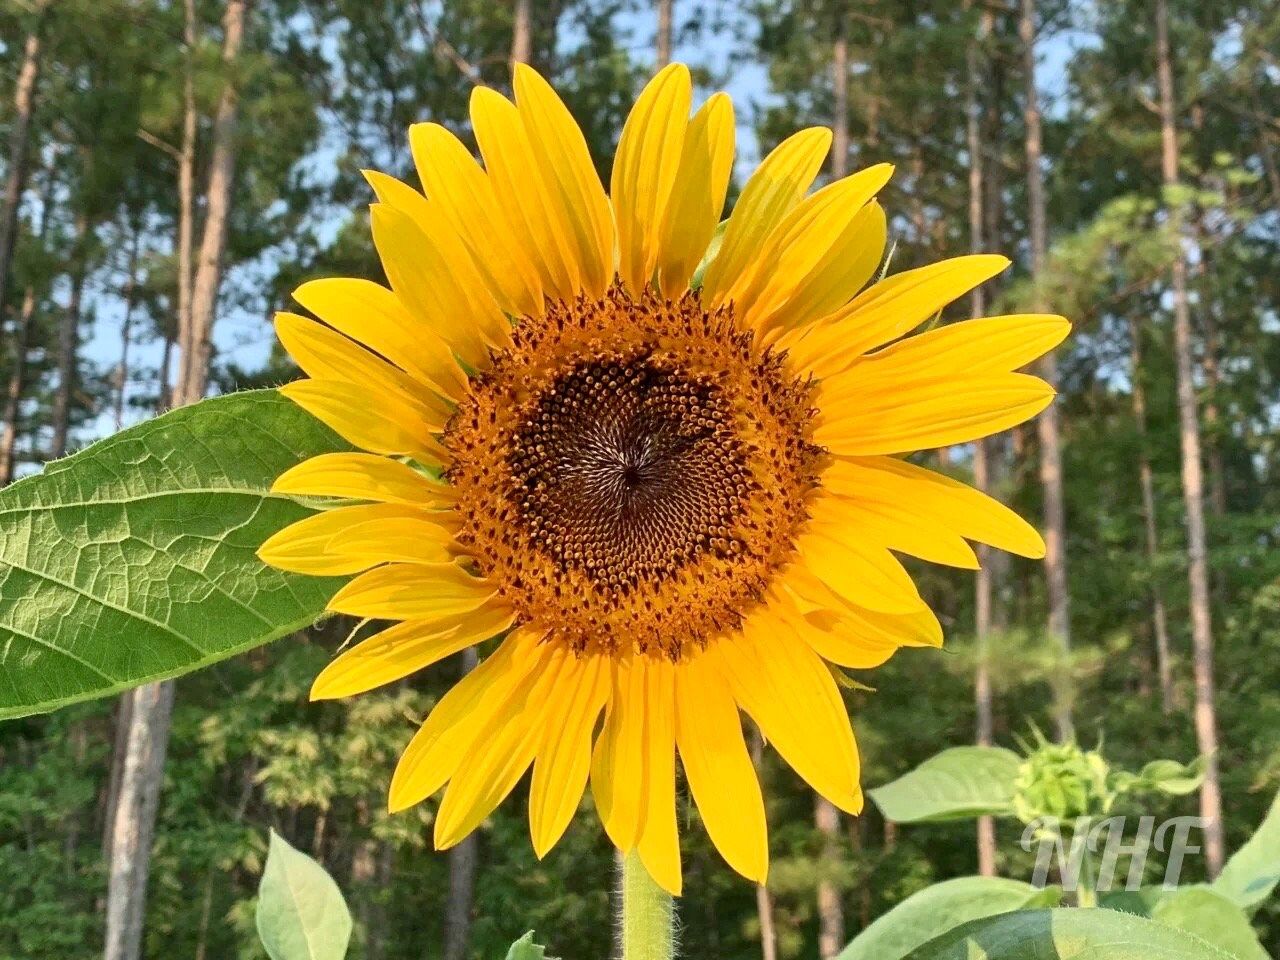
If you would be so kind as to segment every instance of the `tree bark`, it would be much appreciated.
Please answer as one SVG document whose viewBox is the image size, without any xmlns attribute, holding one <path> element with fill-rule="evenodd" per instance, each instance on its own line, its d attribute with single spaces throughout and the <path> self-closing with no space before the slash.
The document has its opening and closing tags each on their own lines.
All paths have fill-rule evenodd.
<svg viewBox="0 0 1280 960">
<path fill-rule="evenodd" d="M 1187 289 L 1187 266 L 1180 249 L 1175 256 L 1171 268 L 1174 320 L 1174 341 L 1177 376 L 1177 400 L 1181 454 L 1181 475 L 1185 509 L 1195 702 L 1194 721 L 1198 748 L 1206 763 L 1200 794 L 1200 804 L 1207 872 L 1212 879 L 1220 872 L 1224 858 L 1224 848 L 1214 684 L 1213 641 L 1207 562 L 1200 427 L 1195 389 L 1192 335 Z M 1179 181 L 1179 151 L 1175 126 L 1175 105 L 1169 36 L 1167 0 L 1156 0 L 1156 47 L 1162 141 L 1161 164 L 1165 188 L 1177 188 Z M 1168 210 L 1175 236 L 1181 241 L 1183 231 L 1182 214 L 1175 204 Z"/>
<path fill-rule="evenodd" d="M 238 119 L 238 90 L 234 73 L 242 43 L 250 0 L 228 0 L 223 19 L 224 33 L 222 61 L 227 73 L 214 117 L 203 233 L 192 285 L 189 324 L 189 350 L 183 355 L 183 372 L 175 392 L 174 405 L 185 405 L 200 400 L 207 388 L 217 296 L 222 276 L 222 260 L 225 249 L 236 160 L 236 130 Z"/>
<path fill-rule="evenodd" d="M 111 834 L 104 960 L 137 960 L 140 956 L 151 845 L 156 818 L 173 702 L 173 683 L 166 682 L 138 687 L 127 696 L 131 701 L 119 795 L 116 799 Z"/>
<path fill-rule="evenodd" d="M 197 40 L 195 0 L 184 0 L 184 41 L 186 48 L 183 81 L 183 120 L 178 162 L 178 198 L 179 214 L 177 234 L 177 283 L 178 299 L 177 324 L 180 354 L 184 357 L 191 355 L 192 251 L 193 253 L 195 190 L 195 149 L 197 118 L 194 90 L 194 54 Z"/>
<path fill-rule="evenodd" d="M 114 425 L 117 432 L 123 428 L 129 366 L 132 317 L 134 311 L 137 282 L 136 278 L 140 244 L 140 230 L 135 226 L 131 240 L 127 269 L 127 275 L 123 294 L 124 306 L 121 334 L 121 352 L 114 401 Z"/>
<path fill-rule="evenodd" d="M 979 45 L 990 24 L 990 12 L 984 14 L 979 34 L 968 43 L 966 51 L 966 136 L 969 159 L 968 181 L 969 191 L 968 211 L 971 253 L 981 253 L 984 249 L 984 162 L 981 132 L 982 106 L 979 96 L 981 81 L 979 65 Z M 990 550 L 981 547 L 981 564 L 975 579 L 975 644 L 976 648 L 974 689 L 976 724 L 975 737 L 977 745 L 992 746 L 994 736 L 992 691 L 989 667 L 989 644 L 993 625 L 994 575 Z M 994 876 L 996 849 L 993 817 L 985 816 L 977 820 L 977 847 L 978 873 L 983 876 Z M 975 484 L 979 490 L 990 493 L 992 488 L 988 446 L 983 439 L 974 444 L 973 467 Z M 971 292 L 971 317 L 978 318 L 985 316 L 985 292 L 981 286 Z"/>
<path fill-rule="evenodd" d="M 0 213 L 0 318 L 4 317 L 13 252 L 16 241 L 19 209 L 26 183 L 31 126 L 41 65 L 42 31 L 50 0 L 40 0 L 36 5 L 35 20 L 25 40 L 14 96 L 14 113 L 9 141 L 8 164 L 2 209 Z"/>
<path fill-rule="evenodd" d="M 1045 567 L 1049 608 L 1048 633 L 1061 647 L 1062 663 L 1054 704 L 1056 730 L 1061 739 L 1073 736 L 1072 708 L 1073 684 L 1070 672 L 1070 621 L 1066 550 L 1065 511 L 1061 459 L 1061 436 L 1057 405 L 1051 404 L 1037 419 L 1040 462 L 1040 479 L 1043 490 L 1046 552 Z M 1046 203 L 1043 183 L 1041 121 L 1036 74 L 1036 0 L 1021 0 L 1019 32 L 1023 50 L 1025 93 L 1024 111 L 1031 277 L 1033 286 L 1040 280 L 1047 255 Z M 1056 389 L 1058 380 L 1057 362 L 1051 352 L 1038 363 L 1039 375 Z"/>
<path fill-rule="evenodd" d="M 68 447 L 71 412 L 78 380 L 77 361 L 83 290 L 87 269 L 89 222 L 87 214 L 77 214 L 71 268 L 71 286 L 68 301 L 59 326 L 57 359 L 58 385 L 53 400 L 52 419 L 53 433 L 48 458 L 54 460 L 64 457 Z"/>
<path fill-rule="evenodd" d="M 513 35 L 511 51 L 511 63 L 529 63 L 532 52 L 532 33 L 531 0 L 514 0 L 513 17 Z"/>
<path fill-rule="evenodd" d="M 10 374 L 5 397 L 4 418 L 4 430 L 0 438 L 0 488 L 13 481 L 16 465 L 16 449 L 22 398 L 25 390 L 25 377 L 28 347 L 36 302 L 34 285 L 28 284 L 25 289 L 23 299 L 13 335 L 13 345 Z"/>
<path fill-rule="evenodd" d="M 831 170 L 833 179 L 838 179 L 846 175 L 849 150 L 848 81 L 849 77 L 847 19 L 842 6 L 837 13 L 834 28 L 832 67 L 833 108 L 832 127 L 833 134 Z"/>
<path fill-rule="evenodd" d="M 756 902 L 761 940 L 762 960 L 777 960 L 777 945 L 773 914 L 773 901 L 771 893 L 766 885 L 758 884 L 756 888 Z M 752 760 L 758 776 L 763 766 L 763 741 L 759 731 L 752 730 L 749 738 Z"/>
<path fill-rule="evenodd" d="M 449 889 L 444 918 L 445 928 L 444 960 L 464 960 L 467 954 L 474 899 L 475 879 L 478 860 L 478 836 L 473 832 L 449 851 Z M 462 676 L 470 673 L 478 664 L 478 654 L 473 646 L 462 651 Z"/>
<path fill-rule="evenodd" d="M 1139 476 L 1143 515 L 1146 554 L 1149 568 L 1152 611 L 1152 624 L 1162 711 L 1166 716 L 1173 711 L 1174 697 L 1170 645 L 1166 610 L 1162 590 L 1155 575 L 1159 546 L 1152 466 L 1148 449 L 1146 392 L 1142 372 L 1142 332 L 1136 318 L 1130 317 L 1132 399 L 1133 413 L 1139 438 Z"/>
<path fill-rule="evenodd" d="M 659 70 L 671 62 L 672 38 L 673 0 L 657 0 L 656 7 L 657 18 L 656 45 L 656 65 Z"/>
<path fill-rule="evenodd" d="M 149 857 L 158 806 L 174 696 L 173 680 L 142 686 L 125 695 L 130 702 L 124 762 L 113 823 L 108 898 L 106 960 L 135 960 L 139 957 Z M 227 232 L 235 164 L 235 135 L 238 113 L 238 95 L 234 73 L 243 40 L 250 0 L 228 0 L 223 17 L 224 33 L 222 59 L 227 74 L 214 118 L 204 230 L 192 285 L 187 349 L 183 354 L 173 400 L 175 406 L 197 402 L 207 390 L 213 326 Z"/>
</svg>

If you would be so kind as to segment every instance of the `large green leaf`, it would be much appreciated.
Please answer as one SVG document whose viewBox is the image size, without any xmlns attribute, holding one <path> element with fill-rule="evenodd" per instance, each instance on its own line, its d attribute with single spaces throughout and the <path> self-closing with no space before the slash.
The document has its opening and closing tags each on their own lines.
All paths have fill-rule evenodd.
<svg viewBox="0 0 1280 960">
<path fill-rule="evenodd" d="M 971 876 L 949 880 L 930 886 L 906 899 L 871 924 L 850 943 L 839 956 L 837 960 L 900 960 L 916 947 L 968 921 L 1028 907 L 1056 905 L 1061 894 L 1057 888 L 1038 889 L 1022 881 L 993 877 Z"/>
<path fill-rule="evenodd" d="M 309 512 L 291 499 L 268 493 L 276 475 L 314 454 L 348 448 L 334 433 L 278 393 L 270 390 L 230 395 L 183 408 L 121 432 L 0 491 L 0 718 L 36 713 L 184 673 L 287 634 L 316 620 L 339 581 L 290 575 L 266 568 L 254 554 L 268 536 Z"/>
<path fill-rule="evenodd" d="M 1277 793 L 1262 823 L 1247 842 L 1231 856 L 1218 878 L 1212 884 L 1212 890 L 1246 910 L 1253 910 L 1272 894 L 1280 880 L 1280 793 Z"/>
<path fill-rule="evenodd" d="M 1234 960 L 1231 955 L 1186 931 L 1134 915 L 1110 910 L 1061 908 L 1018 911 L 971 921 L 933 940 L 909 954 L 907 960 Z"/>
<path fill-rule="evenodd" d="M 1002 748 L 966 746 L 946 750 L 927 760 L 911 772 L 888 784 L 870 791 L 870 795 L 887 819 L 901 823 L 937 822 L 987 815 L 1010 814 L 1016 776 L 1022 761 L 1016 753 Z"/>
<path fill-rule="evenodd" d="M 505 960 L 555 960 L 546 956 L 544 947 L 534 942 L 534 931 L 529 931 L 512 944 Z"/>
<path fill-rule="evenodd" d="M 1239 906 L 1205 886 L 1192 886 L 1178 890 L 1154 905 L 1151 912 L 1152 919 L 1193 933 L 1221 948 L 1240 960 L 1269 960 L 1268 954 L 1259 941 L 1246 914 Z"/>
<path fill-rule="evenodd" d="M 256 909 L 256 924 L 260 940 L 272 960 L 342 960 L 346 953 L 352 930 L 352 918 L 337 885 L 318 862 L 294 848 L 276 833 L 271 830 L 268 857 L 260 884 Z"/>
</svg>

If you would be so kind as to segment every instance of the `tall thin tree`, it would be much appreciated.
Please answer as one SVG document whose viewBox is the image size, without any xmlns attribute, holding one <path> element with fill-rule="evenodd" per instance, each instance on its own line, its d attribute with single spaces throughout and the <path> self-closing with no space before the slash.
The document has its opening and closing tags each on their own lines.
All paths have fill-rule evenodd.
<svg viewBox="0 0 1280 960">
<path fill-rule="evenodd" d="M 5 300 L 17 231 L 19 210 L 26 184 L 31 128 L 41 67 L 42 32 L 51 0 L 39 0 L 35 6 L 34 18 L 25 39 L 14 95 L 14 111 L 10 132 L 4 193 L 0 215 L 0 319 L 5 313 Z"/>
<path fill-rule="evenodd" d="M 656 0 L 657 25 L 655 42 L 656 50 L 656 65 L 660 69 L 670 63 L 672 54 L 673 10 L 673 0 Z"/>
<path fill-rule="evenodd" d="M 1195 367 L 1185 258 L 1180 248 L 1173 258 L 1171 268 L 1181 472 L 1187 534 L 1187 551 L 1194 687 L 1194 723 L 1198 748 L 1206 763 L 1200 797 L 1206 864 L 1210 877 L 1218 875 L 1224 860 L 1224 847 L 1215 696 L 1213 638 L 1207 558 L 1201 440 L 1195 378 Z M 1161 131 L 1161 170 L 1167 192 L 1174 193 L 1179 184 L 1179 152 L 1167 0 L 1155 0 L 1157 74 Z M 1184 220 L 1175 196 L 1169 196 L 1170 227 L 1179 244 L 1183 241 Z"/>
<path fill-rule="evenodd" d="M 966 142 L 968 157 L 968 212 L 971 253 L 984 253 L 984 146 L 982 142 L 982 118 L 980 48 L 983 37 L 990 31 L 991 13 L 985 10 L 975 34 L 966 45 Z M 994 740 L 993 706 L 989 658 L 989 649 L 993 625 L 993 604 L 996 600 L 991 550 L 980 547 L 981 564 L 975 579 L 975 664 L 974 687 L 977 744 L 990 747 Z M 993 817 L 980 817 L 977 823 L 978 873 L 983 876 L 994 876 L 996 848 Z M 989 445 L 981 439 L 974 444 L 973 470 L 976 487 L 991 493 L 992 483 Z M 971 292 L 970 312 L 973 319 L 985 316 L 985 290 L 980 285 Z"/>
<path fill-rule="evenodd" d="M 1071 707 L 1072 698 L 1070 618 L 1066 549 L 1065 500 L 1063 486 L 1060 423 L 1056 405 L 1051 404 L 1037 419 L 1041 484 L 1043 491 L 1046 553 L 1045 562 L 1048 602 L 1048 633 L 1060 646 L 1062 658 L 1055 697 L 1055 724 L 1059 737 L 1066 738 L 1073 734 Z M 1047 255 L 1047 217 L 1042 165 L 1042 128 L 1036 65 L 1036 0 L 1021 0 L 1019 32 L 1023 52 L 1025 143 L 1030 261 L 1030 270 L 1034 291 L 1042 277 Z M 1056 389 L 1058 379 L 1057 361 L 1051 352 L 1039 362 L 1039 375 Z M 1041 308 L 1037 291 L 1035 309 Z"/>
<path fill-rule="evenodd" d="M 105 960 L 138 960 L 140 950 L 150 856 L 170 728 L 174 693 L 173 680 L 141 686 L 127 694 L 128 706 L 120 712 L 128 723 L 119 792 L 114 802 L 110 844 Z M 238 93 L 235 76 L 250 8 L 249 0 L 228 0 L 223 15 L 222 64 L 226 72 L 213 123 L 203 236 L 192 285 L 192 301 L 181 368 L 173 399 L 176 406 L 198 401 L 207 389 L 216 303 L 221 279 L 235 168 Z"/>
</svg>

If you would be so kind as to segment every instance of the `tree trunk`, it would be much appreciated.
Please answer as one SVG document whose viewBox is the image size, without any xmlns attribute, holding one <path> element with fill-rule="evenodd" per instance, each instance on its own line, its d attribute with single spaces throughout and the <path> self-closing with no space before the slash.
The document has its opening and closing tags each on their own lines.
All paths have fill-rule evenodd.
<svg viewBox="0 0 1280 960">
<path fill-rule="evenodd" d="M 1070 625 L 1066 551 L 1065 512 L 1061 460 L 1061 438 L 1057 407 L 1052 403 L 1037 420 L 1040 453 L 1040 480 L 1043 488 L 1046 553 L 1045 564 L 1049 608 L 1048 633 L 1061 647 L 1062 663 L 1055 699 L 1055 725 L 1059 738 L 1065 739 L 1073 735 Z M 1047 249 L 1046 205 L 1042 169 L 1041 122 L 1036 75 L 1036 0 L 1022 0 L 1019 32 L 1023 50 L 1025 93 L 1024 115 L 1026 130 L 1025 149 L 1027 173 L 1028 217 L 1030 248 L 1030 270 L 1033 285 L 1039 281 L 1045 264 Z M 1058 378 L 1056 359 L 1051 352 L 1039 362 L 1039 375 L 1056 389 Z M 1035 308 L 1040 309 L 1038 291 Z"/>
<path fill-rule="evenodd" d="M 124 305 L 121 334 L 121 352 L 114 401 L 114 425 L 117 432 L 123 428 L 128 376 L 132 318 L 135 305 L 136 279 L 140 242 L 140 229 L 135 228 L 132 237 L 127 269 L 127 276 L 123 293 Z"/>
<path fill-rule="evenodd" d="M 8 165 L 2 209 L 0 213 L 0 318 L 4 317 L 11 264 L 16 239 L 19 209 L 26 182 L 31 125 L 36 99 L 36 91 L 40 73 L 41 33 L 50 0 L 40 0 L 36 5 L 35 19 L 25 41 L 14 96 L 14 112 L 9 140 Z"/>
<path fill-rule="evenodd" d="M 1162 590 L 1155 574 L 1159 545 L 1152 465 L 1148 449 L 1146 393 L 1142 372 L 1142 331 L 1136 319 L 1130 317 L 1132 398 L 1133 412 L 1139 439 L 1139 476 L 1142 504 L 1146 553 L 1149 568 L 1152 611 L 1152 622 L 1162 711 L 1166 716 L 1173 711 L 1174 696 L 1167 614 Z"/>
<path fill-rule="evenodd" d="M 128 695 L 131 702 L 119 794 L 116 800 L 111 832 L 104 960 L 137 960 L 140 956 L 151 845 L 156 818 L 173 701 L 173 683 L 167 682 L 138 687 Z"/>
<path fill-rule="evenodd" d="M 657 0 L 656 63 L 657 68 L 661 69 L 670 63 L 672 47 L 672 32 L 673 0 Z"/>
<path fill-rule="evenodd" d="M 77 359 L 83 290 L 87 268 L 87 251 L 89 231 L 88 216 L 82 213 L 77 215 L 71 267 L 71 287 L 68 302 L 59 326 L 57 371 L 58 375 L 58 386 L 54 396 L 52 415 L 53 434 L 48 459 L 61 459 L 67 452 L 71 414 L 77 382 Z"/>
<path fill-rule="evenodd" d="M 1207 564 L 1201 444 L 1195 384 L 1192 337 L 1187 290 L 1187 267 L 1180 250 L 1173 259 L 1172 277 L 1178 413 L 1180 432 L 1182 486 L 1185 504 L 1195 704 L 1195 730 L 1199 752 L 1205 759 L 1205 773 L 1199 796 L 1207 870 L 1211 879 L 1220 872 L 1224 858 L 1224 849 L 1214 688 L 1213 640 Z M 1156 0 L 1156 40 L 1162 140 L 1161 163 L 1165 187 L 1176 188 L 1179 180 L 1173 80 L 1169 40 L 1167 0 Z M 1169 211 L 1175 235 L 1182 240 L 1181 212 L 1175 205 Z"/>
<path fill-rule="evenodd" d="M 195 0 L 184 0 L 184 41 L 186 48 L 183 82 L 183 120 L 178 162 L 178 186 L 177 275 L 178 308 L 176 320 L 181 357 L 188 357 L 191 353 L 192 252 L 194 232 L 195 152 L 197 117 L 194 90 L 194 54 L 196 43 L 196 22 Z"/>
<path fill-rule="evenodd" d="M 444 917 L 445 929 L 444 960 L 464 960 L 467 954 L 474 899 L 475 879 L 478 860 L 478 836 L 473 832 L 449 851 L 449 888 Z M 462 651 L 462 676 L 470 673 L 478 664 L 478 654 L 473 646 Z"/>
<path fill-rule="evenodd" d="M 4 431 L 0 438 L 0 488 L 13 481 L 16 465 L 16 449 L 22 398 L 25 388 L 25 374 L 28 348 L 36 301 L 35 288 L 27 284 L 13 336 L 13 348 L 10 373 L 5 399 L 4 418 Z"/>
<path fill-rule="evenodd" d="M 771 893 L 766 885 L 760 884 L 756 888 L 756 902 L 761 940 L 762 960 L 777 960 L 777 950 L 776 933 L 773 916 L 773 902 Z M 763 767 L 763 740 L 758 731 L 752 730 L 749 738 L 752 760 L 758 776 Z"/>
<path fill-rule="evenodd" d="M 238 118 L 238 90 L 233 76 L 243 39 L 249 0 L 228 0 L 223 19 L 224 31 L 222 58 L 224 69 L 228 72 L 214 117 L 203 233 L 192 286 L 188 336 L 190 348 L 183 357 L 183 371 L 175 392 L 174 405 L 186 405 L 198 400 L 206 393 L 212 349 L 211 340 L 227 233 L 236 157 L 235 135 Z"/>
<path fill-rule="evenodd" d="M 139 687 L 125 695 L 130 701 L 125 757 L 113 824 L 108 899 L 106 960 L 137 960 L 145 907 L 147 871 L 157 812 L 174 695 L 172 680 Z M 189 348 L 183 355 L 173 400 L 175 406 L 197 402 L 207 390 L 213 324 L 225 245 L 235 165 L 235 133 L 238 111 L 238 95 L 233 74 L 241 47 L 249 8 L 249 0 L 228 0 L 223 18 L 224 34 L 222 58 L 227 75 L 214 119 L 205 224 L 192 287 L 188 335 Z"/>
<path fill-rule="evenodd" d="M 513 35 L 511 51 L 511 61 L 513 65 L 517 63 L 528 63 L 531 57 L 532 45 L 531 0 L 514 0 L 513 17 Z"/>
<path fill-rule="evenodd" d="M 984 249 L 984 163 L 981 133 L 982 108 L 979 97 L 981 82 L 979 66 L 979 43 L 990 25 L 990 13 L 985 13 L 980 34 L 968 43 L 966 53 L 966 135 L 969 160 L 969 198 L 968 209 L 971 253 L 981 253 Z M 976 722 L 976 744 L 983 746 L 993 745 L 993 710 L 988 648 L 992 629 L 992 611 L 995 598 L 990 550 L 982 547 L 980 568 L 977 572 L 975 586 L 975 644 L 976 648 L 974 689 Z M 978 873 L 983 876 L 995 876 L 995 848 L 994 818 L 985 815 L 977 821 L 977 847 Z M 974 444 L 973 464 L 974 480 L 979 490 L 990 493 L 992 486 L 988 458 L 988 446 L 983 439 Z M 971 294 L 971 317 L 978 318 L 985 316 L 985 291 L 979 286 Z"/>
<path fill-rule="evenodd" d="M 849 149 L 848 82 L 849 73 L 848 54 L 847 19 L 842 8 L 837 14 L 834 26 L 834 34 L 832 64 L 833 111 L 832 124 L 832 177 L 839 180 L 847 171 Z"/>
</svg>

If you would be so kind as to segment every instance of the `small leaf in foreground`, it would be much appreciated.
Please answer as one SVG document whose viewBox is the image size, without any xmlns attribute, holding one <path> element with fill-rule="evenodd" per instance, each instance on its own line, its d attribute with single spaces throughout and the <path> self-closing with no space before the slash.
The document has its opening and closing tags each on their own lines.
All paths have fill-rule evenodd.
<svg viewBox="0 0 1280 960">
<path fill-rule="evenodd" d="M 294 848 L 272 830 L 270 834 L 269 852 L 259 890 L 256 914 L 258 935 L 271 960 L 342 960 L 346 953 L 352 930 L 351 916 L 336 883 L 315 860 Z"/>
<path fill-rule="evenodd" d="M 547 957 L 543 946 L 534 943 L 534 931 L 529 931 L 511 945 L 505 960 L 555 960 L 555 958 Z"/>
<path fill-rule="evenodd" d="M 1015 781 L 1023 760 L 1013 751 L 992 747 L 965 746 L 948 749 L 927 760 L 914 770 L 884 786 L 868 791 L 886 819 L 901 823 L 935 822 L 989 815 L 1008 815 L 1011 811 Z"/>
</svg>

